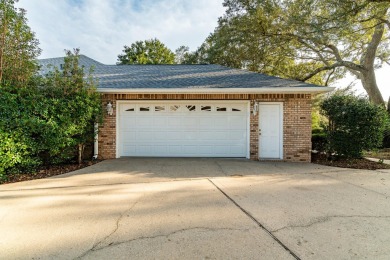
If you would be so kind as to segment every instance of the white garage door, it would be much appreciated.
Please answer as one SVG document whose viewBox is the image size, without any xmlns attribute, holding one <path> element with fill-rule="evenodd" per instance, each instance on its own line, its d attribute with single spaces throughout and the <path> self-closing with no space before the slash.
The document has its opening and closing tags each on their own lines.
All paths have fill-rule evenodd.
<svg viewBox="0 0 390 260">
<path fill-rule="evenodd" d="M 130 103 L 119 102 L 118 133 L 118 157 L 125 156 L 187 157 L 247 157 L 248 149 L 248 102 L 231 102 L 227 103 L 194 101 L 178 102 L 168 102 L 138 103 L 134 102 Z"/>
</svg>

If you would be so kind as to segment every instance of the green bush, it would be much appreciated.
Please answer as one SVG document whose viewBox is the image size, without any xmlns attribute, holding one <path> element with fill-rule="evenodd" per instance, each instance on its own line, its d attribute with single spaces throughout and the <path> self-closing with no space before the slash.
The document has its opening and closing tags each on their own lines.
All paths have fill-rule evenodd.
<svg viewBox="0 0 390 260">
<path fill-rule="evenodd" d="M 31 151 L 28 139 L 18 133 L 11 134 L 0 130 L 0 180 L 5 179 L 6 175 L 4 174 L 12 169 L 16 169 L 15 166 L 17 166 L 32 170 L 36 168 L 40 163 L 38 159 L 31 157 Z"/>
<path fill-rule="evenodd" d="M 79 148 L 83 147 L 94 139 L 94 122 L 101 122 L 101 103 L 100 94 L 96 92 L 95 83 L 90 77 L 86 78 L 83 68 L 78 66 L 78 52 L 74 53 L 68 52 L 65 61 L 65 68 L 62 72 L 56 68 L 51 74 L 44 78 L 32 78 L 30 85 L 18 88 L 11 86 L 0 86 L 0 177 L 4 178 L 8 173 L 30 172 L 42 164 L 47 165 L 61 163 L 82 158 L 82 154 L 78 154 Z"/>
<path fill-rule="evenodd" d="M 312 150 L 315 150 L 319 152 L 324 152 L 326 151 L 327 141 L 326 134 L 324 130 L 320 129 L 314 129 L 312 132 Z"/>
<path fill-rule="evenodd" d="M 322 114 L 328 118 L 328 124 L 325 130 L 327 139 L 327 152 L 332 155 L 343 157 L 356 158 L 360 158 L 364 150 L 370 150 L 380 147 L 382 143 L 385 129 L 388 121 L 388 116 L 386 111 L 383 107 L 372 104 L 367 99 L 346 93 L 336 93 L 323 101 L 321 105 Z"/>
</svg>

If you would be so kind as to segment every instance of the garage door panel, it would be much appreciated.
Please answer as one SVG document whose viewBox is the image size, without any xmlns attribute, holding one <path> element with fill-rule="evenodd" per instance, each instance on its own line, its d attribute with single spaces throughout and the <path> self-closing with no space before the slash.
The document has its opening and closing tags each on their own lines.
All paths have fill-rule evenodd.
<svg viewBox="0 0 390 260">
<path fill-rule="evenodd" d="M 192 117 L 185 117 L 180 119 L 181 123 L 181 125 L 188 128 L 188 129 L 195 128 L 197 127 L 198 123 L 198 118 L 194 117 L 190 116 Z"/>
<path fill-rule="evenodd" d="M 168 125 L 168 127 L 178 127 L 182 124 L 181 119 L 179 116 L 169 116 L 167 121 Z"/>
<path fill-rule="evenodd" d="M 136 127 L 139 128 L 150 128 L 148 127 L 153 126 L 153 119 L 155 119 L 151 116 L 142 116 L 142 115 L 136 118 Z"/>
<path fill-rule="evenodd" d="M 167 119 L 166 121 L 166 117 L 162 116 L 156 116 L 158 117 L 154 117 L 153 122 L 153 126 L 156 128 L 164 129 L 167 128 L 168 124 Z"/>
<path fill-rule="evenodd" d="M 211 117 L 211 121 L 212 119 L 216 129 L 222 129 L 227 128 L 225 127 L 229 125 L 230 118 L 228 116 L 221 114 L 219 115 L 217 115 L 212 118 Z"/>
<path fill-rule="evenodd" d="M 145 141 L 148 142 L 152 140 L 154 140 L 154 131 L 149 131 L 145 130 L 143 131 L 138 131 L 136 134 L 136 138 L 137 142 Z"/>
<path fill-rule="evenodd" d="M 230 129 L 246 129 L 246 125 L 247 119 L 242 116 L 230 116 L 229 119 L 229 125 L 228 125 Z"/>
<path fill-rule="evenodd" d="M 204 135 L 206 135 L 208 137 L 207 140 L 215 140 L 216 142 L 220 141 L 224 141 L 228 139 L 229 137 L 229 132 L 224 131 L 220 131 L 218 130 L 216 131 L 210 132 L 205 132 Z"/>
<path fill-rule="evenodd" d="M 168 147 L 165 145 L 154 145 L 153 155 L 151 156 L 157 156 L 161 154 L 166 154 L 168 151 Z"/>
<path fill-rule="evenodd" d="M 160 156 L 167 157 L 171 156 L 204 157 L 246 157 L 247 153 L 247 139 L 248 119 L 247 104 L 235 103 L 213 104 L 202 101 L 194 101 L 185 103 L 171 102 L 163 102 L 139 104 L 119 104 L 120 113 L 125 115 L 119 116 L 119 156 Z M 135 111 L 127 111 L 125 110 L 135 108 Z"/>
<path fill-rule="evenodd" d="M 136 124 L 136 118 L 134 117 L 121 117 L 120 120 L 121 123 L 120 126 L 122 130 L 129 130 L 134 129 L 134 127 Z"/>
<path fill-rule="evenodd" d="M 167 141 L 180 140 L 184 139 L 183 138 L 183 132 L 179 131 L 167 131 L 166 134 Z M 164 141 L 163 139 L 162 141 Z"/>
<path fill-rule="evenodd" d="M 134 131 L 124 131 L 123 130 L 122 135 L 126 137 L 125 141 L 126 139 L 126 141 L 123 142 L 125 143 L 132 143 L 136 141 L 137 139 L 136 132 Z"/>
<path fill-rule="evenodd" d="M 154 150 L 155 146 L 153 145 L 144 145 L 140 144 L 142 145 L 137 145 L 137 150 L 136 152 L 142 156 L 147 156 L 152 155 L 150 156 L 155 156 Z"/>
<path fill-rule="evenodd" d="M 168 154 L 172 154 L 173 156 L 177 156 L 177 154 L 181 154 L 182 152 L 182 146 L 180 145 L 168 145 Z"/>
<path fill-rule="evenodd" d="M 123 153 L 126 154 L 128 155 L 126 156 L 132 156 L 136 154 L 136 145 L 132 145 L 124 144 L 123 147 Z"/>
<path fill-rule="evenodd" d="M 168 133 L 162 130 L 158 131 L 156 131 L 154 132 L 154 136 L 153 141 L 163 140 L 167 140 L 168 136 Z"/>
<path fill-rule="evenodd" d="M 183 154 L 187 155 L 192 156 L 196 155 L 198 152 L 198 145 L 183 145 L 183 151 L 182 149 Z"/>
<path fill-rule="evenodd" d="M 199 119 L 199 127 L 203 129 L 213 129 L 214 127 L 216 118 L 208 116 L 200 116 Z"/>
<path fill-rule="evenodd" d="M 230 146 L 228 145 L 216 145 L 215 147 L 214 145 L 214 150 L 216 154 L 223 155 L 227 155 L 231 154 L 230 151 Z"/>
<path fill-rule="evenodd" d="M 191 141 L 195 141 L 199 139 L 199 133 L 194 131 L 185 131 L 181 134 L 183 135 L 183 139 L 186 140 Z"/>
<path fill-rule="evenodd" d="M 245 136 L 242 131 L 238 130 L 233 130 L 228 133 L 228 134 L 229 137 L 227 137 L 231 140 L 242 141 L 246 138 L 246 134 Z"/>
<path fill-rule="evenodd" d="M 198 152 L 199 154 L 210 155 L 214 154 L 213 149 L 214 151 L 214 146 L 208 145 L 199 145 L 198 148 Z"/>
</svg>

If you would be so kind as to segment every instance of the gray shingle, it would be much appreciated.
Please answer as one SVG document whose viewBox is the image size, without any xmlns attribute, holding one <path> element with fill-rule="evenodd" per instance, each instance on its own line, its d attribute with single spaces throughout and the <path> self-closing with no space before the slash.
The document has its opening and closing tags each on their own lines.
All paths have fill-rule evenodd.
<svg viewBox="0 0 390 260">
<path fill-rule="evenodd" d="M 79 63 L 87 69 L 94 67 L 93 77 L 98 80 L 98 88 L 103 89 L 136 89 L 140 88 L 145 89 L 167 89 L 186 88 L 190 89 L 203 88 L 261 88 L 265 87 L 269 88 L 288 87 L 319 87 L 315 85 L 293 80 L 289 80 L 243 70 L 229 68 L 218 65 L 105 65 L 81 54 Z M 59 58 L 43 59 L 37 61 L 41 64 L 40 74 L 46 74 L 51 70 L 50 65 L 58 67 L 64 63 L 63 57 Z"/>
</svg>

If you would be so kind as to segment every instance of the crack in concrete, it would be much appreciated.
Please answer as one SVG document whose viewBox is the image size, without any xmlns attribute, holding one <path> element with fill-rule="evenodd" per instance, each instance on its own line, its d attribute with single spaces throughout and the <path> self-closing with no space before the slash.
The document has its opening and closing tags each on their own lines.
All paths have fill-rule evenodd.
<svg viewBox="0 0 390 260">
<path fill-rule="evenodd" d="M 114 234 L 118 231 L 120 223 L 124 216 L 130 212 L 138 203 L 141 199 L 142 198 L 144 197 L 145 193 L 143 193 L 143 194 L 136 202 L 132 204 L 132 206 L 121 213 L 117 219 L 115 225 L 114 229 L 107 235 L 106 236 L 95 243 L 94 243 L 92 247 L 81 255 L 73 259 L 80 259 L 89 254 L 90 252 L 95 251 L 96 248 L 103 243 L 108 239 Z"/>
<path fill-rule="evenodd" d="M 381 219 L 390 218 L 390 216 L 375 216 L 355 215 L 333 215 L 331 216 L 319 217 L 314 219 L 314 220 L 304 225 L 289 225 L 278 229 L 272 230 L 270 231 L 273 233 L 275 233 L 285 229 L 303 228 L 307 228 L 317 224 L 319 224 L 327 222 L 333 219 L 334 218 L 376 218 Z"/>
<path fill-rule="evenodd" d="M 196 230 L 213 231 L 211 232 L 223 230 L 238 231 L 248 231 L 251 229 L 243 229 L 223 228 L 219 228 L 199 227 L 194 227 L 192 228 L 187 228 L 174 231 L 170 233 L 165 234 L 161 234 L 153 236 L 143 236 L 123 241 L 110 243 L 110 244 L 97 248 L 97 246 L 93 248 L 92 248 L 82 255 L 76 258 L 76 259 L 80 259 L 84 257 L 92 252 L 96 252 L 107 248 L 137 241 L 141 240 L 152 239 L 163 237 L 169 237 L 176 234 L 182 233 L 188 231 Z"/>
<path fill-rule="evenodd" d="M 113 231 L 97 243 L 92 247 L 92 250 L 102 244 L 114 234 L 118 231 L 120 223 L 125 215 L 131 211 L 137 204 L 140 201 L 136 201 L 129 209 L 121 213 L 116 222 L 116 225 Z"/>
</svg>

